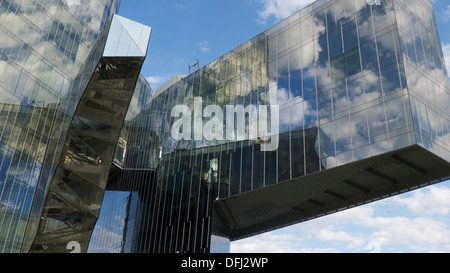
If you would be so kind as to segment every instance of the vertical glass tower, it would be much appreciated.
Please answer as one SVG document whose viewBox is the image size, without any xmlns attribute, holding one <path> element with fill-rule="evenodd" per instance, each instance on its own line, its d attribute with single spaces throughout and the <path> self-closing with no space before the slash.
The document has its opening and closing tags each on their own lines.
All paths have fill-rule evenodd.
<svg viewBox="0 0 450 273">
<path fill-rule="evenodd" d="M 39 217 L 50 177 L 59 159 L 63 144 L 60 139 L 64 138 L 64 128 L 68 128 L 68 121 L 75 111 L 75 103 L 82 93 L 85 81 L 79 74 L 85 69 L 92 74 L 95 68 L 95 62 L 88 59 L 103 31 L 107 26 L 111 17 L 117 10 L 120 1 L 14 1 L 2 0 L 0 4 L 1 21 L 0 26 L 1 45 L 0 78 L 1 85 L 0 90 L 1 115 L 0 122 L 0 203 L 0 252 L 20 252 L 29 217 Z M 100 56 L 102 52 L 90 56 L 95 58 Z"/>
<path fill-rule="evenodd" d="M 102 199 L 104 186 L 114 153 L 121 127 L 139 76 L 139 71 L 146 54 L 150 29 L 121 17 L 113 16 L 118 10 L 120 0 L 15 1 L 1 0 L 0 5 L 0 116 L 0 252 L 63 252 L 70 241 L 77 241 L 81 251 L 86 250 Z M 108 35 L 110 28 L 113 35 Z"/>
</svg>

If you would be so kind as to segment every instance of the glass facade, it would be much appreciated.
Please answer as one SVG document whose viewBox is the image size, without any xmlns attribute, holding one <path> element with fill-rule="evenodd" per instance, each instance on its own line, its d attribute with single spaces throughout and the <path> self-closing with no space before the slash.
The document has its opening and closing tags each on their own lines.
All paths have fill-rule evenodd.
<svg viewBox="0 0 450 273">
<path fill-rule="evenodd" d="M 156 96 L 146 108 L 147 124 L 142 125 L 157 137 L 148 146 L 156 153 L 160 148 L 160 159 L 157 168 L 141 167 L 156 170 L 156 180 L 152 178 L 152 191 L 148 191 L 151 209 L 146 211 L 149 220 L 145 224 L 149 243 L 134 251 L 153 252 L 226 252 L 231 238 L 228 227 L 213 204 L 215 200 L 221 200 L 360 161 L 419 144 L 448 161 L 449 157 L 449 83 L 432 7 L 430 1 L 381 1 L 381 5 L 370 5 L 366 0 L 337 1 L 317 1 L 191 75 L 180 80 Z M 224 109 L 223 116 L 228 116 L 226 106 L 242 106 L 251 113 L 251 106 L 276 105 L 269 118 L 279 117 L 277 150 L 264 152 L 261 148 L 265 139 L 252 137 L 251 114 L 245 116 L 245 137 L 241 139 L 225 139 L 228 123 L 221 127 L 207 127 L 213 119 L 211 115 L 199 121 L 196 106 L 206 110 L 212 104 Z M 171 111 L 178 105 L 185 105 L 190 112 L 188 126 L 220 132 L 211 139 L 196 135 L 198 131 L 179 140 L 174 138 L 173 126 L 181 119 Z M 344 181 L 348 185 L 357 185 L 350 181 Z M 328 190 L 329 195 L 340 196 Z M 321 202 L 307 200 L 317 205 Z M 143 183 L 138 178 L 135 183 Z"/>
<path fill-rule="evenodd" d="M 0 47 L 1 54 L 0 67 L 0 101 L 1 105 L 0 136 L 0 252 L 20 252 L 27 227 L 30 231 L 29 218 L 39 218 L 47 188 L 62 148 L 62 144 L 70 118 L 87 82 L 82 76 L 82 72 L 92 75 L 97 61 L 90 62 L 89 58 L 100 58 L 101 54 L 88 56 L 95 48 L 101 34 L 108 24 L 111 17 L 117 10 L 120 1 L 79 1 L 78 5 L 68 1 L 14 1 L 2 0 L 0 4 L 0 36 L 2 37 Z"/>
<path fill-rule="evenodd" d="M 24 0 L 18 5 L 2 0 L 0 13 L 13 19 L 0 21 L 0 35 L 5 38 L 1 50 L 0 158 L 0 252 L 39 252 L 64 251 L 69 239 L 82 243 L 83 252 L 228 252 L 230 241 L 384 197 L 450 176 L 448 165 L 450 160 L 450 86 L 431 2 L 427 0 L 382 0 L 380 5 L 364 0 L 318 0 L 187 77 L 176 77 L 155 93 L 138 71 L 145 55 L 150 29 L 118 16 L 111 20 L 119 1 L 87 1 L 73 6 L 74 1 L 45 3 Z M 16 20 L 21 30 L 8 29 L 11 20 Z M 36 15 L 44 16 L 47 20 L 31 20 Z M 26 29 L 30 35 L 20 35 Z"/>
<path fill-rule="evenodd" d="M 120 116 L 125 117 L 135 86 L 146 52 L 151 29 L 121 17 L 112 18 L 119 8 L 119 0 L 78 1 L 14 1 L 2 0 L 0 4 L 0 35 L 2 39 L 0 47 L 1 56 L 0 65 L 0 101 L 1 105 L 0 144 L 0 252 L 62 252 L 69 242 L 57 242 L 57 237 L 88 244 L 89 228 L 95 226 L 95 214 L 103 195 L 101 189 L 109 170 L 108 157 L 112 160 L 117 141 L 111 128 L 116 126 L 117 136 L 122 126 Z M 91 117 L 95 111 L 103 113 L 102 118 L 114 115 L 116 125 Z M 87 169 L 96 155 L 100 156 L 95 164 L 99 170 L 97 175 Z M 114 85 L 107 88 L 108 80 L 122 91 L 120 95 L 114 93 Z M 121 36 L 107 35 L 110 27 Z M 100 188 L 86 186 L 89 181 Z M 103 130 L 104 136 L 93 130 Z M 108 141 L 114 149 L 107 149 Z M 101 175 L 102 163 L 105 174 Z M 101 92 L 108 89 L 108 95 Z M 130 90 L 127 98 L 125 90 Z M 84 167 L 84 171 L 76 170 Z"/>
<path fill-rule="evenodd" d="M 314 3 L 190 75 L 156 94 L 137 120 L 130 122 L 142 129 L 129 131 L 128 138 L 139 145 L 126 144 L 122 150 L 131 164 L 144 150 L 154 152 L 134 162 L 127 168 L 137 167 L 143 173 L 133 178 L 122 169 L 118 174 L 129 187 L 124 192 L 110 191 L 111 199 L 118 198 L 120 206 L 115 207 L 109 198 L 105 199 L 121 216 L 121 223 L 129 222 L 129 217 L 135 219 L 140 209 L 142 222 L 133 251 L 142 252 L 228 252 L 230 239 L 238 237 L 230 234 L 230 223 L 226 223 L 223 210 L 217 209 L 218 200 L 226 200 L 265 188 L 330 170 L 400 150 L 418 143 L 449 162 L 449 85 L 431 3 L 423 0 L 407 1 L 383 0 L 380 5 L 370 4 L 365 0 L 321 0 Z M 254 127 L 253 111 L 261 106 L 270 106 L 271 112 L 266 117 L 271 126 L 272 142 L 276 134 L 277 149 L 268 151 L 263 149 L 268 140 L 254 133 L 262 126 Z M 235 123 L 220 123 L 231 110 L 226 106 L 245 109 L 243 116 L 236 115 L 235 122 L 239 124 L 239 117 L 245 121 L 243 135 L 228 135 L 226 129 L 238 127 Z M 129 231 L 122 223 L 114 237 L 114 251 L 129 251 Z M 134 206 L 133 196 L 141 187 L 149 187 L 146 197 L 140 196 L 140 208 Z M 95 240 L 102 241 L 101 251 L 106 251 L 110 242 L 104 235 Z M 276 195 L 276 187 L 272 196 L 259 196 L 260 200 L 267 197 L 267 213 Z M 344 184 L 371 192 L 365 186 L 346 180 Z M 367 169 L 370 174 L 396 182 L 379 172 Z M 329 189 L 326 194 L 346 199 Z M 325 205 L 317 200 L 310 199 L 308 204 Z M 104 218 L 112 220 L 114 212 L 108 205 L 110 216 Z M 245 219 L 254 218 L 249 207 Z M 172 111 L 181 105 L 187 106 L 180 111 Z M 270 122 L 278 118 L 277 128 Z M 142 152 L 132 154 L 133 148 Z M 304 212 L 298 205 L 295 210 Z M 101 227 L 104 232 L 112 231 Z"/>
<path fill-rule="evenodd" d="M 155 179 L 155 172 L 159 158 L 159 147 L 151 144 L 159 142 L 154 137 L 151 130 L 146 126 L 150 119 L 149 111 L 146 107 L 152 100 L 152 89 L 144 77 L 140 75 L 120 136 L 116 154 L 109 176 L 98 221 L 93 232 L 87 252 L 93 253 L 98 252 L 105 253 L 130 253 L 143 252 L 149 243 L 148 229 L 148 221 L 150 213 L 150 197 Z"/>
<path fill-rule="evenodd" d="M 445 62 L 432 5 L 429 1 L 416 1 L 412 3 L 405 1 L 397 1 L 396 6 L 398 27 L 403 55 L 403 59 L 408 85 L 415 136 L 417 143 L 441 157 L 450 161 L 450 88 Z"/>
<path fill-rule="evenodd" d="M 64 143 L 64 150 L 61 156 L 46 198 L 35 238 L 31 247 L 31 252 L 63 252 L 67 250 L 68 243 L 75 242 L 79 245 L 81 252 L 86 252 L 93 229 L 97 221 L 111 165 L 116 154 L 117 143 L 135 90 L 143 85 L 136 86 L 140 77 L 140 71 L 146 56 L 150 36 L 151 28 L 129 20 L 115 14 L 107 31 L 103 34 L 106 38 L 106 42 L 102 43 L 103 54 L 96 67 L 95 71 L 82 95 L 70 124 L 69 130 Z"/>
</svg>

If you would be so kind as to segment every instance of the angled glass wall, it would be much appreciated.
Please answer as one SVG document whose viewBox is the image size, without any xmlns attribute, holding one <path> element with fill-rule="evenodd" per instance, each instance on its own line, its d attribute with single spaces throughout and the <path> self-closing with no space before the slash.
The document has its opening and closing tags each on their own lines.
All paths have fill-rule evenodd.
<svg viewBox="0 0 450 273">
<path fill-rule="evenodd" d="M 158 141 L 153 138 L 151 130 L 145 126 L 149 118 L 147 106 L 151 102 L 153 91 L 145 78 L 141 75 L 136 86 L 130 106 L 120 136 L 115 159 L 110 171 L 102 204 L 100 214 L 91 238 L 88 250 L 89 253 L 135 253 L 147 248 L 149 238 L 148 233 L 148 222 L 150 213 L 150 201 L 151 192 L 154 187 L 155 173 L 159 158 L 159 148 Z"/>
<path fill-rule="evenodd" d="M 437 155 L 449 161 L 450 157 L 450 86 L 443 53 L 432 5 L 429 1 L 414 0 L 416 1 L 396 1 L 395 6 L 404 61 L 414 124 L 416 142 Z"/>
<path fill-rule="evenodd" d="M 130 50 L 136 43 L 148 46 L 151 29 L 141 24 L 127 20 L 125 26 L 123 17 L 115 15 L 106 34 L 107 38 L 104 52 L 86 89 L 83 93 L 72 120 L 61 157 L 52 181 L 34 241 L 30 251 L 42 253 L 47 252 L 66 252 L 69 243 L 76 242 L 80 247 L 81 252 L 86 252 L 91 235 L 98 217 L 111 165 L 116 154 L 117 142 L 139 78 L 141 69 L 147 53 L 146 47 L 139 50 Z M 124 44 L 124 49 L 109 50 L 112 46 L 117 48 L 117 44 Z M 116 39 L 116 33 L 120 33 L 120 39 Z"/>
<path fill-rule="evenodd" d="M 148 149 L 140 148 L 141 146 L 145 147 L 145 143 L 136 143 L 132 140 L 139 141 L 144 141 L 146 137 L 137 137 L 133 135 L 140 134 L 134 132 L 152 132 L 142 125 L 143 121 L 137 122 L 141 119 L 138 115 L 142 117 L 146 107 L 151 101 L 153 97 L 153 90 L 143 75 L 141 75 L 139 79 L 128 110 L 124 125 L 121 131 L 115 158 L 114 159 L 114 164 L 121 168 L 137 168 L 136 164 L 130 163 L 125 163 L 127 158 L 130 157 L 130 160 L 137 157 L 130 154 L 129 149 L 134 149 L 145 152 Z M 155 164 L 152 168 L 155 169 L 157 164 L 155 160 Z M 145 158 L 150 158 L 148 157 L 142 157 Z"/>
<path fill-rule="evenodd" d="M 1 0 L 0 5 L 0 34 L 2 38 L 0 44 L 0 102 L 1 106 L 0 135 L 0 252 L 13 252 L 26 251 L 29 246 L 30 238 L 26 238 L 26 231 L 34 229 L 33 224 L 40 218 L 46 193 L 61 152 L 65 136 L 76 106 L 101 56 L 101 52 L 92 55 L 101 39 L 101 34 L 108 24 L 112 15 L 116 12 L 120 1 L 88 0 L 72 1 L 17 1 Z"/>
</svg>

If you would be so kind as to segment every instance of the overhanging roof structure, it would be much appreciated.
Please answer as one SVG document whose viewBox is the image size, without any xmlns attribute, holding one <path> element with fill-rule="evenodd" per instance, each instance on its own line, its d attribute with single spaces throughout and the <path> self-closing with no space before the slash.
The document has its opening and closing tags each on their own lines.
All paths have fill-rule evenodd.
<svg viewBox="0 0 450 273">
<path fill-rule="evenodd" d="M 292 180 L 216 201 L 214 205 L 217 214 L 223 222 L 228 223 L 228 235 L 231 240 L 237 240 L 286 226 L 305 221 L 385 198 L 450 179 L 450 163 L 418 145 L 410 147 L 369 158 Z"/>
</svg>

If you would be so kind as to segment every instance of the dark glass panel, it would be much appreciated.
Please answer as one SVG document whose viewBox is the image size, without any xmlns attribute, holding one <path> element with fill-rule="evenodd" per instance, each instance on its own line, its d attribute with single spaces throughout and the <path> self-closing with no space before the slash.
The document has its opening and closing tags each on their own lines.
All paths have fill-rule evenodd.
<svg viewBox="0 0 450 273">
<path fill-rule="evenodd" d="M 320 62 L 327 60 L 329 55 L 328 52 L 329 52 L 328 47 L 328 43 L 327 39 L 326 32 L 321 33 L 317 39 L 316 37 L 316 43 L 315 41 L 316 47 L 315 49 L 318 55 L 317 57 L 317 61 Z"/>
<path fill-rule="evenodd" d="M 297 130 L 291 132 L 291 149 L 292 149 L 291 153 L 292 157 L 291 161 L 292 171 L 292 178 L 296 178 L 305 175 L 305 166 L 304 147 L 304 143 L 303 130 Z"/>
<path fill-rule="evenodd" d="M 252 146 L 245 145 L 243 148 L 242 161 L 242 177 L 241 188 L 241 192 L 246 192 L 252 190 L 252 167 L 253 151 Z"/>
<path fill-rule="evenodd" d="M 264 186 L 264 176 L 265 178 L 264 168 L 265 164 L 264 163 L 264 155 L 265 153 L 260 151 L 260 145 L 255 145 L 254 148 L 253 166 L 252 170 L 253 174 L 253 189 L 258 189 Z"/>
<path fill-rule="evenodd" d="M 365 70 L 377 70 L 378 68 L 377 52 L 375 42 L 371 41 L 364 44 L 361 44 L 361 49 L 362 69 Z"/>
<path fill-rule="evenodd" d="M 287 133 L 280 135 L 280 137 L 278 151 L 278 182 L 286 181 L 290 179 L 290 149 L 291 151 L 290 144 L 290 140 L 289 133 Z"/>
<path fill-rule="evenodd" d="M 332 83 L 344 79 L 346 76 L 345 62 L 345 58 L 342 54 L 338 56 L 330 61 L 330 67 L 331 81 Z"/>
<path fill-rule="evenodd" d="M 360 72 L 361 72 L 361 64 L 360 57 L 359 48 L 355 48 L 345 54 L 345 62 L 346 72 L 346 76 L 349 77 Z"/>
<path fill-rule="evenodd" d="M 349 21 L 343 25 L 343 30 L 342 28 L 344 40 L 344 52 L 347 52 L 352 49 L 358 46 L 358 37 L 356 27 L 356 22 L 354 21 Z"/>
<path fill-rule="evenodd" d="M 311 174 L 320 171 L 320 167 L 318 151 L 318 147 L 316 146 L 318 139 L 318 131 L 317 126 L 316 128 L 312 128 L 307 130 L 305 130 L 305 156 L 306 174 Z"/>
<path fill-rule="evenodd" d="M 382 69 L 381 71 L 381 75 L 383 87 L 384 94 L 388 94 L 392 92 L 401 88 L 400 76 L 397 63 L 395 63 L 391 65 Z"/>
<path fill-rule="evenodd" d="M 234 152 L 231 153 L 232 157 L 230 169 L 231 173 L 230 190 L 230 196 L 235 195 L 240 193 L 241 173 L 241 159 L 242 153 L 241 146 L 241 142 L 236 142 L 238 143 L 235 143 L 236 148 Z"/>
<path fill-rule="evenodd" d="M 301 97 L 303 96 L 302 87 L 302 75 L 301 70 L 296 70 L 298 71 L 291 72 L 290 77 L 290 93 L 292 94 L 292 98 Z"/>
<path fill-rule="evenodd" d="M 277 152 L 275 151 L 271 151 L 269 152 L 265 152 L 265 186 L 276 184 L 277 180 Z"/>
<path fill-rule="evenodd" d="M 343 45 L 342 38 L 341 29 L 342 28 L 338 27 L 336 28 L 328 29 L 328 36 L 329 46 L 330 58 L 333 58 L 343 53 Z"/>
<path fill-rule="evenodd" d="M 335 136 L 334 129 L 334 122 L 330 122 L 325 124 L 320 125 L 320 128 L 321 146 L 320 150 L 323 157 L 331 157 L 335 156 L 335 145 L 334 134 Z"/>
</svg>

